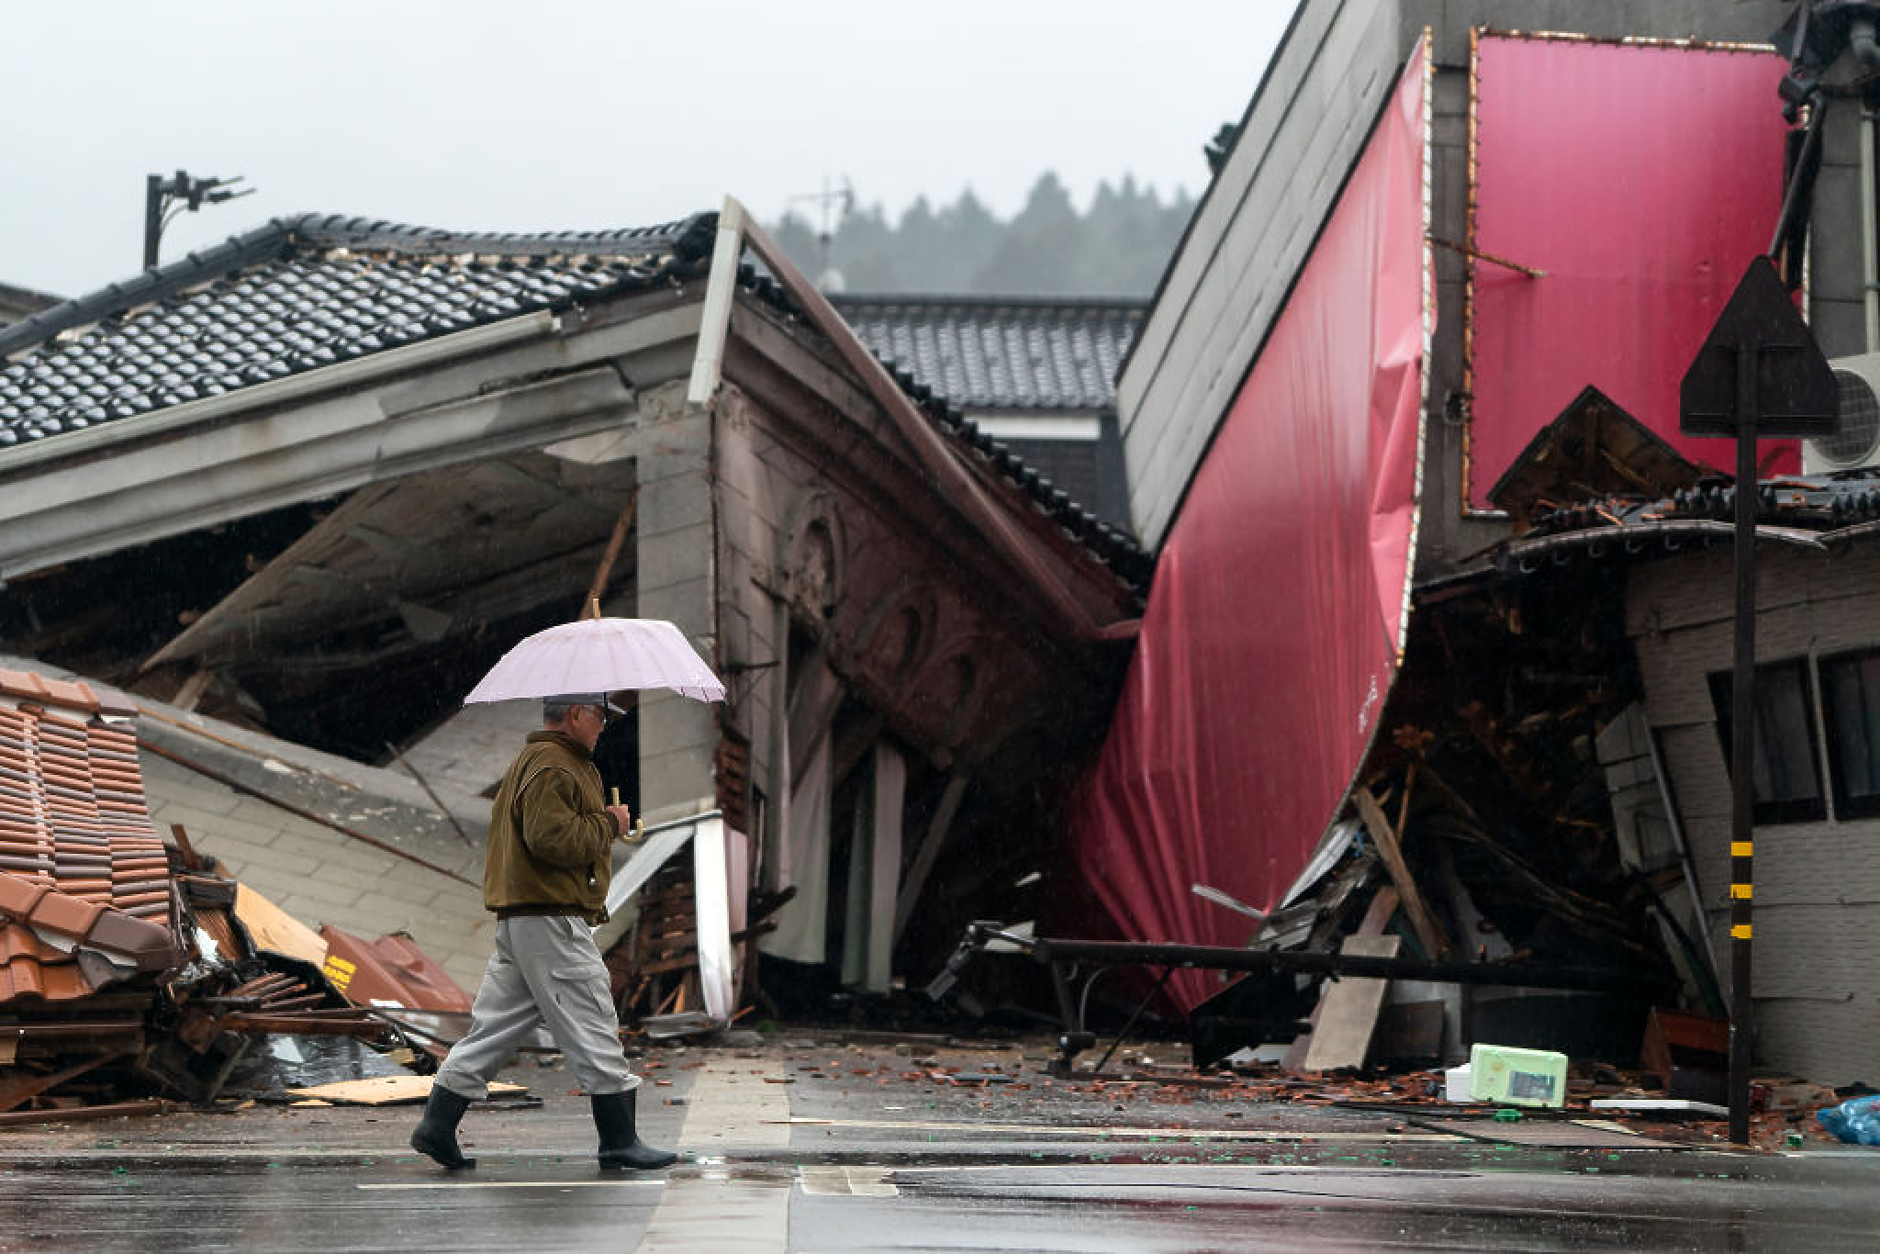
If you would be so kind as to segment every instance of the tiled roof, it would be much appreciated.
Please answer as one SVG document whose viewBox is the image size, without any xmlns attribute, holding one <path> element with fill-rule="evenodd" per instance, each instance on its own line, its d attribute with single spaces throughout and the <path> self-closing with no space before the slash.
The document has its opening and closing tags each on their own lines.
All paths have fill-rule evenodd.
<svg viewBox="0 0 1880 1254">
<path fill-rule="evenodd" d="M 0 670 L 0 1004 L 27 995 L 56 1001 L 84 996 L 128 973 L 166 969 L 182 959 L 171 930 L 172 888 L 165 846 L 148 820 L 134 734 L 108 721 L 131 712 L 115 695 L 18 671 Z"/>
<path fill-rule="evenodd" d="M 0 356 L 13 359 L 0 369 L 0 447 L 141 414 L 509 318 L 650 285 L 708 255 L 714 235 L 714 214 L 656 227 L 603 232 L 524 235 L 466 234 L 352 218 L 312 215 L 282 220 L 0 329 Z"/>
<path fill-rule="evenodd" d="M 59 304 L 0 332 L 0 449 L 210 397 L 536 311 L 555 310 L 704 273 L 716 235 L 715 213 L 659 226 L 611 231 L 526 234 L 460 233 L 338 216 L 288 217 L 98 292 Z M 1145 589 L 1151 560 L 1124 533 L 1104 523 L 963 418 L 962 408 L 1102 410 L 1115 402 L 1110 379 L 1146 308 L 1128 301 L 844 297 L 839 309 L 943 430 L 960 436 L 1126 581 Z M 788 306 L 772 283 L 745 266 L 740 277 L 758 296 Z M 894 356 L 897 334 L 910 353 L 905 363 Z"/>
<path fill-rule="evenodd" d="M 967 410 L 1101 410 L 1115 406 L 1114 377 L 1147 312 L 1146 301 L 846 295 L 833 293 L 829 299 L 871 351 L 891 367 L 905 371 L 919 385 Z"/>
<path fill-rule="evenodd" d="M 1614 496 L 1536 513 L 1527 532 L 1500 545 L 1496 562 L 1505 569 L 1531 570 L 1542 556 L 1564 561 L 1569 554 L 1598 558 L 1625 555 L 1656 555 L 1678 549 L 1733 542 L 1736 489 L 1727 477 L 1710 476 L 1665 498 L 1642 495 Z M 1791 476 L 1759 482 L 1756 526 L 1760 537 L 1811 546 L 1880 532 L 1880 470 L 1866 469 L 1816 476 Z"/>
<path fill-rule="evenodd" d="M 1857 470 L 1824 475 L 1788 476 L 1759 482 L 1757 524 L 1824 531 L 1880 519 L 1880 470 Z M 1734 484 L 1726 477 L 1712 476 L 1666 497 L 1628 496 L 1578 504 L 1536 515 L 1531 535 L 1613 526 L 1631 526 L 1676 520 L 1709 520 L 1733 522 L 1736 496 Z"/>
</svg>

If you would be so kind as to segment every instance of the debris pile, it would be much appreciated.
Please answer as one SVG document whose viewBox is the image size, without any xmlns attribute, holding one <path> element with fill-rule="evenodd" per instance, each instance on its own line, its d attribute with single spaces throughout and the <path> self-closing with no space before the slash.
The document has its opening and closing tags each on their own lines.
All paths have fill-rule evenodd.
<svg viewBox="0 0 1880 1254">
<path fill-rule="evenodd" d="M 1416 614 L 1402 679 L 1352 805 L 1286 899 L 1263 920 L 1250 945 L 1274 951 L 1409 959 L 1399 980 L 1319 979 L 1284 969 L 1247 976 L 1195 1011 L 1196 1061 L 1211 1063 L 1241 1047 L 1291 1041 L 1287 1065 L 1298 1073 L 1455 1061 L 1479 1040 L 1557 1050 L 1581 1058 L 1633 1066 L 1653 1007 L 1722 1010 L 1676 858 L 1654 860 L 1620 833 L 1603 752 L 1636 696 L 1615 588 L 1564 574 L 1527 583 L 1486 580 L 1445 590 Z"/>
<path fill-rule="evenodd" d="M 1220 972 L 1223 988 L 1187 1014 L 1194 1063 L 1204 1069 L 1251 1049 L 1295 1077 L 1426 1069 L 1462 1061 L 1476 1042 L 1560 1052 L 1578 1062 L 1637 1067 L 1648 1026 L 1716 1018 L 1723 1010 L 1698 908 L 1687 887 L 1680 836 L 1664 811 L 1650 752 L 1629 739 L 1639 688 L 1623 628 L 1621 588 L 1577 567 L 1525 582 L 1488 572 L 1420 593 L 1402 674 L 1350 803 L 1285 895 L 1263 913 L 1203 884 L 1196 894 L 1256 917 L 1245 948 L 1035 938 L 976 923 L 928 993 L 945 997 L 974 953 L 1002 944 L 1050 968 L 1061 1029 L 1060 1074 L 1106 1034 L 1153 1022 L 1154 978 L 1185 967 Z M 1715 1100 L 1716 1068 L 1686 1058 L 1660 1066 L 1659 1085 L 1680 1099 Z M 1149 978 L 1098 982 L 1104 970 L 1131 965 Z"/>
<path fill-rule="evenodd" d="M 331 928 L 317 936 L 193 850 L 180 825 L 166 843 L 149 822 L 131 705 L 114 692 L 0 669 L 0 1123 L 156 1110 L 164 1099 L 209 1102 L 259 1053 L 299 1053 L 281 1040 L 345 1039 L 396 1060 L 420 1063 L 412 1038 L 434 1054 L 455 1035 L 439 1017 L 470 1009 L 467 996 L 403 936 L 368 943 Z"/>
</svg>

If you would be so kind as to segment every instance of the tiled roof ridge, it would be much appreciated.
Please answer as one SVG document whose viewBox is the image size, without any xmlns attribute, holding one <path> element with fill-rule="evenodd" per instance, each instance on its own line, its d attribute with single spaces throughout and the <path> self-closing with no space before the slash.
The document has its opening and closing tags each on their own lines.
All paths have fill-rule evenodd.
<svg viewBox="0 0 1880 1254">
<path fill-rule="evenodd" d="M 657 226 L 586 232 L 569 231 L 522 234 L 450 231 L 342 214 L 305 213 L 281 217 L 218 244 L 72 299 L 0 328 L 0 360 L 50 339 L 55 335 L 167 297 L 221 275 L 306 247 L 398 252 L 414 255 L 494 254 L 516 256 L 545 256 L 571 253 L 642 254 L 660 246 L 669 247 L 680 261 L 688 264 L 709 255 L 715 237 L 717 213 L 707 212 Z"/>
<path fill-rule="evenodd" d="M 293 219 L 276 218 L 261 226 L 167 264 L 149 269 L 87 294 L 73 298 L 0 329 L 0 358 L 5 358 L 74 327 L 88 325 L 117 312 L 152 303 L 213 276 L 282 254 L 292 246 Z"/>
<path fill-rule="evenodd" d="M 669 246 L 684 260 L 696 260 L 708 254 L 714 241 L 717 213 L 703 212 L 658 225 L 598 230 L 568 230 L 526 233 L 486 231 L 463 232 L 339 214 L 303 214 L 291 219 L 278 219 L 297 241 L 314 246 L 395 251 L 414 255 L 479 253 L 512 256 L 543 256 L 575 253 L 639 255 L 656 246 Z"/>
</svg>

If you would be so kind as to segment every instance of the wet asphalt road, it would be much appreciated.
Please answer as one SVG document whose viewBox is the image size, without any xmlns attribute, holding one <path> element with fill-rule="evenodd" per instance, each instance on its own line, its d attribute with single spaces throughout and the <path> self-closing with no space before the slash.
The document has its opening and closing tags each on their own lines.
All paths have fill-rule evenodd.
<svg viewBox="0 0 1880 1254">
<path fill-rule="evenodd" d="M 1433 1131 L 1393 1113 L 1250 1103 L 1232 1096 L 1049 1084 L 1033 1065 L 964 1050 L 967 1066 L 1004 1067 L 1003 1086 L 941 1083 L 893 1055 L 824 1044 L 807 1050 L 694 1050 L 661 1056 L 641 1097 L 647 1139 L 686 1151 L 680 1166 L 642 1178 L 597 1171 L 584 1099 L 569 1093 L 565 1072 L 525 1064 L 508 1074 L 543 1099 L 538 1108 L 472 1110 L 463 1130 L 476 1170 L 446 1174 L 403 1147 L 415 1108 L 276 1107 L 4 1129 L 0 1139 L 0 1250 L 233 1250 L 1060 1251 L 1425 1250 L 1842 1250 L 1880 1247 L 1880 1152 L 1822 1147 L 1791 1154 L 1634 1147 L 1618 1129 L 1591 1130 L 1579 1148 L 1514 1146 Z"/>
</svg>

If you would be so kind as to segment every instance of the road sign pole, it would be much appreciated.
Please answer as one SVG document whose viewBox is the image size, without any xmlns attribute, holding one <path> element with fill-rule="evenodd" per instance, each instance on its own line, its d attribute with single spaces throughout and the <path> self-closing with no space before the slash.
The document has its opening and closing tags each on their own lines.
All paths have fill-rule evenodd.
<svg viewBox="0 0 1880 1254">
<path fill-rule="evenodd" d="M 1734 662 L 1732 682 L 1732 815 L 1730 933 L 1731 989 L 1728 1095 L 1730 1140 L 1738 1145 L 1749 1145 L 1749 1092 L 1754 1030 L 1751 994 L 1752 928 L 1752 881 L 1755 727 L 1755 528 L 1759 491 L 1756 461 L 1758 425 L 1758 346 L 1739 343 L 1736 352 L 1736 473 L 1734 523 Z"/>
<path fill-rule="evenodd" d="M 1749 1081 L 1755 1035 L 1751 995 L 1752 869 L 1756 730 L 1755 615 L 1755 527 L 1760 495 L 1756 461 L 1757 439 L 1828 436 L 1840 429 L 1838 385 L 1833 372 L 1768 257 L 1754 257 L 1680 384 L 1680 429 L 1685 435 L 1736 439 L 1736 474 L 1734 524 L 1734 652 L 1731 712 L 1731 864 L 1730 923 L 1731 989 L 1728 1091 L 1730 1134 L 1736 1144 L 1749 1144 Z"/>
</svg>

